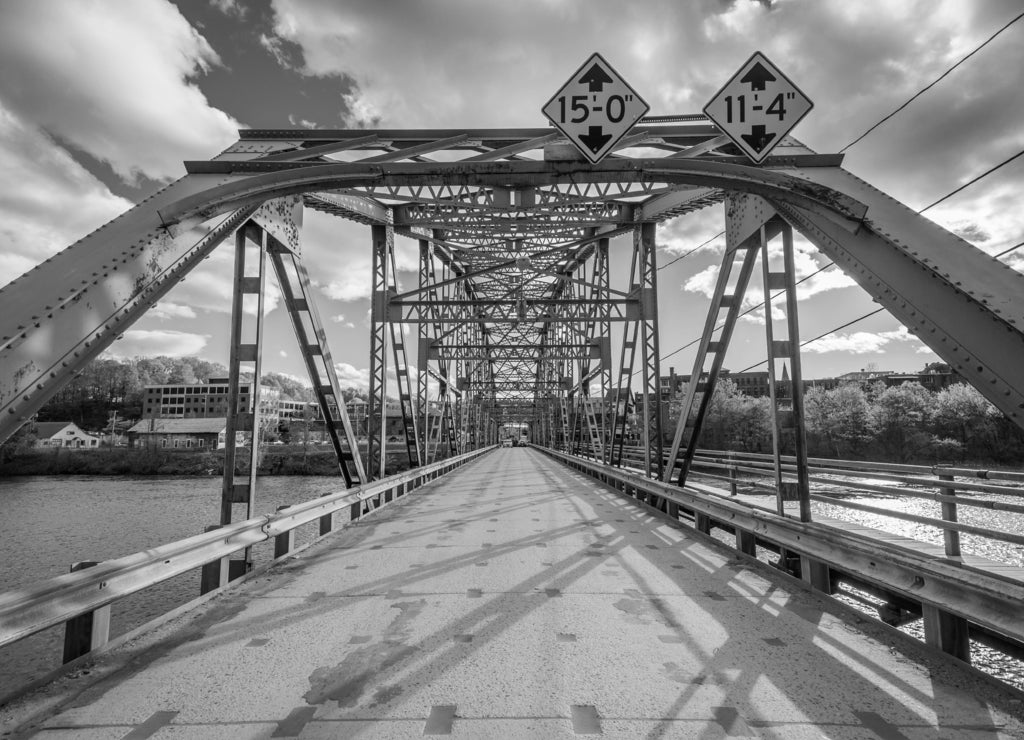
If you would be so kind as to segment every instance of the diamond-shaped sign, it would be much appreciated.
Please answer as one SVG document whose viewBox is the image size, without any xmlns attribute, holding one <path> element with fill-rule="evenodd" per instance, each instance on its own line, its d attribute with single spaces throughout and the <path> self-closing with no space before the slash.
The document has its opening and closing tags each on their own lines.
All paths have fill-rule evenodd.
<svg viewBox="0 0 1024 740">
<path fill-rule="evenodd" d="M 649 109 L 648 105 L 618 74 L 599 53 L 595 53 L 580 67 L 542 109 L 544 114 L 583 154 L 594 165 L 608 154 L 623 137 Z"/>
<path fill-rule="evenodd" d="M 754 163 L 760 163 L 782 139 L 813 107 L 813 103 L 760 52 L 755 52 L 704 108 L 704 112 Z"/>
</svg>

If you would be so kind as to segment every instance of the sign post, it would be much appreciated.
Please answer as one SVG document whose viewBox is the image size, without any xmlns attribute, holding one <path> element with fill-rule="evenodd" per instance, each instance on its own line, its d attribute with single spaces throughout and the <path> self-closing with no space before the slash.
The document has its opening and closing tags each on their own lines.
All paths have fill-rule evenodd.
<svg viewBox="0 0 1024 740">
<path fill-rule="evenodd" d="M 544 114 L 579 150 L 591 163 L 596 164 L 608 154 L 623 137 L 649 110 L 648 104 L 621 77 L 600 54 L 595 53 L 578 69 L 541 110 Z"/>
<path fill-rule="evenodd" d="M 761 163 L 784 137 L 813 107 L 813 103 L 775 66 L 760 52 L 755 52 L 704 108 L 704 112 L 754 163 Z"/>
</svg>

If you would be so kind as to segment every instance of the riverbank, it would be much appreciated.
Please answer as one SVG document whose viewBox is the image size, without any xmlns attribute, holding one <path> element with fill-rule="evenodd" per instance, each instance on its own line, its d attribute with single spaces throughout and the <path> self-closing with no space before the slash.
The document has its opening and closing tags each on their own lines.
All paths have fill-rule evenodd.
<svg viewBox="0 0 1024 740">
<path fill-rule="evenodd" d="M 223 472 L 224 451 L 204 451 L 153 449 L 106 448 L 95 450 L 56 449 L 27 451 L 0 465 L 0 477 L 47 475 L 121 475 L 144 476 L 221 476 Z M 332 447 L 317 446 L 304 450 L 302 445 L 282 445 L 267 447 L 262 453 L 257 475 L 336 476 L 340 474 L 337 458 Z M 388 453 L 386 466 L 389 473 L 400 472 L 408 467 L 408 459 L 397 451 Z M 242 474 L 248 471 L 248 454 L 240 455 L 238 472 Z"/>
</svg>

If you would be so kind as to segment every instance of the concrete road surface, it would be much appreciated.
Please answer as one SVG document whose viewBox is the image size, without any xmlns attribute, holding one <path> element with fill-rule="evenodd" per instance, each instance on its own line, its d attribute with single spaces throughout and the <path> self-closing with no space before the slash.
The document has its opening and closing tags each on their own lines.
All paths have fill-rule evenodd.
<svg viewBox="0 0 1024 740">
<path fill-rule="evenodd" d="M 841 618 L 835 608 L 762 567 L 645 512 L 604 486 L 568 470 L 530 448 L 496 450 L 152 633 L 100 659 L 90 674 L 62 680 L 27 702 L 63 701 L 26 734 L 44 738 L 407 738 L 441 734 L 454 738 L 565 738 L 587 735 L 620 738 L 995 738 L 1023 738 L 1021 698 L 902 641 L 878 625 Z"/>
</svg>

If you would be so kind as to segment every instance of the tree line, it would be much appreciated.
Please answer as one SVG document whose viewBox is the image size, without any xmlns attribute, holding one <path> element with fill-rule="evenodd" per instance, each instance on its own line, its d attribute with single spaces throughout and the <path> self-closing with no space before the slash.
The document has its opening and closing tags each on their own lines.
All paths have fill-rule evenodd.
<svg viewBox="0 0 1024 740">
<path fill-rule="evenodd" d="M 73 421 L 84 429 L 94 431 L 110 429 L 112 413 L 126 423 L 141 418 L 146 385 L 189 384 L 206 383 L 209 378 L 227 377 L 228 371 L 223 365 L 193 357 L 179 357 L 157 356 L 121 360 L 99 358 L 90 363 L 41 408 L 37 416 L 38 421 Z M 313 389 L 291 377 L 276 373 L 267 373 L 262 376 L 262 385 L 278 389 L 282 398 L 300 401 L 314 401 Z M 366 394 L 354 388 L 345 389 L 344 397 L 362 396 Z M 244 380 L 252 378 L 243 375 Z"/>
<path fill-rule="evenodd" d="M 806 437 L 809 456 L 928 464 L 972 461 L 1018 464 L 1024 461 L 1024 432 L 970 385 L 955 383 L 935 393 L 911 381 L 894 387 L 879 381 L 871 383 L 851 382 L 834 388 L 812 387 L 804 395 Z M 717 383 L 699 443 L 702 448 L 757 452 L 772 452 L 772 420 L 771 398 L 745 396 L 731 380 L 723 379 Z M 686 388 L 674 398 L 668 415 L 669 429 L 674 429 Z M 792 434 L 783 434 L 786 454 L 792 454 Z"/>
</svg>

